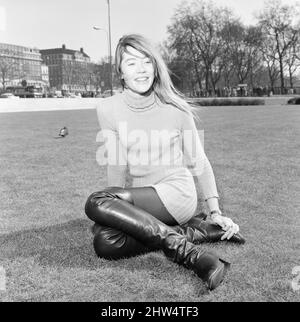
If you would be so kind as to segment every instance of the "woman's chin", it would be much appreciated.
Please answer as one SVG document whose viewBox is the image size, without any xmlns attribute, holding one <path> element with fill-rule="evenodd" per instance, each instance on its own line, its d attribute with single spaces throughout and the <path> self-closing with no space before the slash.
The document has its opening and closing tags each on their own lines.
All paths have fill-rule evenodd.
<svg viewBox="0 0 300 322">
<path fill-rule="evenodd" d="M 137 94 L 141 95 L 145 95 L 145 94 L 149 93 L 150 89 L 151 91 L 151 86 L 139 86 L 141 87 L 137 87 L 133 89 L 130 90 Z"/>
</svg>

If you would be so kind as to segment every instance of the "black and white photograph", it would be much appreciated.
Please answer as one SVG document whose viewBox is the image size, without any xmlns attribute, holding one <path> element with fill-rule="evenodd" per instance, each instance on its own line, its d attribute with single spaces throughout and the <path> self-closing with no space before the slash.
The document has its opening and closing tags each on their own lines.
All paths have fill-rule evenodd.
<svg viewBox="0 0 300 322">
<path fill-rule="evenodd" d="M 97 304 L 87 313 L 96 319 L 181 318 L 200 319 L 206 302 L 300 302 L 300 296 L 300 139 L 300 0 L 58 0 L 0 0 L 0 302 L 86 302 Z"/>
</svg>

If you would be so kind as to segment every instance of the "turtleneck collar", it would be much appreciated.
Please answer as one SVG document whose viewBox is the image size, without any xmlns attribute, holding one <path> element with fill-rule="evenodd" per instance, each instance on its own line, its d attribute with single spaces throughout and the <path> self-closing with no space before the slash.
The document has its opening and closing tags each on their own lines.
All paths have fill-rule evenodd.
<svg viewBox="0 0 300 322">
<path fill-rule="evenodd" d="M 152 92 L 148 95 L 146 96 L 138 94 L 137 94 L 127 89 L 124 89 L 122 96 L 124 101 L 128 107 L 130 109 L 137 112 L 141 112 L 152 109 L 155 105 L 156 100 L 154 91 L 150 91 Z"/>
</svg>

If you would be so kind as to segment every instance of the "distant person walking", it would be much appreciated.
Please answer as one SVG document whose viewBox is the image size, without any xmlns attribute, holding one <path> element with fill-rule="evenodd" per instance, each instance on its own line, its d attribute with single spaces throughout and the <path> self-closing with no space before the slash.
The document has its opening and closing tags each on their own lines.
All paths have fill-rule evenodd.
<svg viewBox="0 0 300 322">
<path fill-rule="evenodd" d="M 115 140 L 116 144 L 106 144 L 107 155 L 118 162 L 107 164 L 108 187 L 90 195 L 85 206 L 86 215 L 96 223 L 93 227 L 94 237 L 94 247 L 98 256 L 109 259 L 114 259 L 133 256 L 153 250 L 162 250 L 169 259 L 194 271 L 207 283 L 209 289 L 214 289 L 221 283 L 230 264 L 212 252 L 204 250 L 199 243 L 226 240 L 240 243 L 246 242 L 239 232 L 239 226 L 221 213 L 218 201 L 219 197 L 212 168 L 206 156 L 200 141 L 193 117 L 194 110 L 174 88 L 166 66 L 160 55 L 143 36 L 132 34 L 121 38 L 116 49 L 116 68 L 124 89 L 121 94 L 99 100 L 97 107 L 98 118 L 103 136 Z M 197 192 L 193 176 L 197 176 L 202 191 L 211 214 L 211 220 L 204 220 L 196 214 L 197 200 Z M 126 170 L 128 166 L 132 180 L 132 187 L 125 187 Z M 183 163 L 184 155 L 188 161 Z"/>
</svg>

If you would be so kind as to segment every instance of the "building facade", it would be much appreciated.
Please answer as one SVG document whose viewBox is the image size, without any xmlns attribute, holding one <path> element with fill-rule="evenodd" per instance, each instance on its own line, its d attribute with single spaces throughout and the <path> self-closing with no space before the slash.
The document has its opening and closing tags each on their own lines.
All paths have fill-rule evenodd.
<svg viewBox="0 0 300 322">
<path fill-rule="evenodd" d="M 21 46 L 12 44 L 0 43 L 0 87 L 4 88 L 8 86 L 21 86 L 22 82 L 26 81 L 27 85 L 34 85 L 38 87 L 46 86 L 42 78 L 42 59 L 41 54 L 37 48 Z"/>
<path fill-rule="evenodd" d="M 64 92 L 78 92 L 83 93 L 89 91 L 94 91 L 90 81 L 91 73 L 89 73 L 91 62 L 90 58 L 81 47 L 79 51 L 68 49 L 63 44 L 61 48 L 48 49 L 40 50 L 43 62 L 49 68 L 49 77 L 50 87 L 52 90 L 56 90 Z"/>
<path fill-rule="evenodd" d="M 41 69 L 41 75 L 43 83 L 44 83 L 46 88 L 49 89 L 50 85 L 49 78 L 49 70 L 48 66 L 43 63 L 42 62 Z"/>
</svg>

